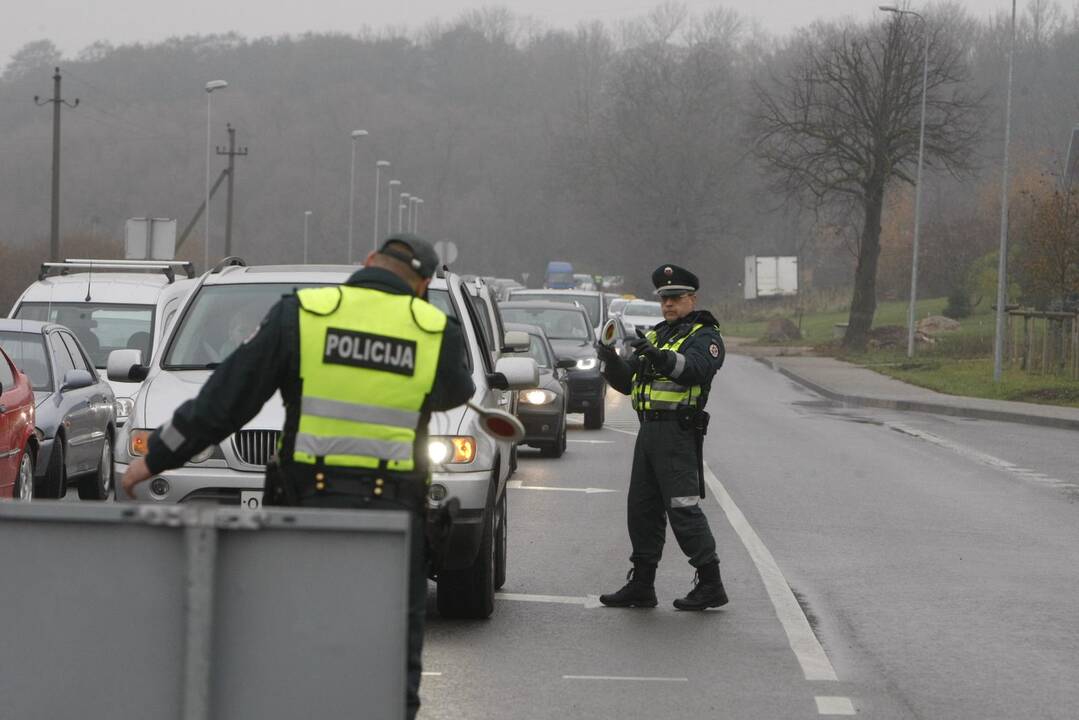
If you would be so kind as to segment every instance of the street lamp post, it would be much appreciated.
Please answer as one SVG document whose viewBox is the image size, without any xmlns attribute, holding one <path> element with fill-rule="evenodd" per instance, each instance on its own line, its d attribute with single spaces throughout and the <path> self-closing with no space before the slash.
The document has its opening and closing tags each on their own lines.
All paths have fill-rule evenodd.
<svg viewBox="0 0 1079 720">
<path fill-rule="evenodd" d="M 355 190 L 355 160 L 357 139 L 369 135 L 366 130 L 358 129 L 351 132 L 350 136 L 352 140 L 350 172 L 349 199 L 348 236 L 348 244 L 347 260 L 350 265 L 353 260 L 353 214 Z"/>
<path fill-rule="evenodd" d="M 210 216 L 210 197 L 211 193 L 210 174 L 211 152 L 211 120 L 212 92 L 229 87 L 227 81 L 221 80 L 214 80 L 206 83 L 204 87 L 207 95 L 206 153 L 205 176 L 205 201 L 204 210 L 205 214 L 204 223 L 205 234 L 204 243 L 204 269 L 209 269 Z"/>
<path fill-rule="evenodd" d="M 379 205 L 380 185 L 380 172 L 382 168 L 390 168 L 390 161 L 380 160 L 376 162 L 376 184 L 373 209 L 374 221 L 374 233 L 372 251 L 377 251 L 378 247 L 379 233 L 379 217 L 380 209 Z"/>
<path fill-rule="evenodd" d="M 994 382 L 1000 384 L 1002 377 L 1003 347 L 1003 337 L 1005 330 L 1005 307 L 1007 300 L 1007 280 L 1008 206 L 1009 149 L 1010 137 L 1012 93 L 1012 87 L 1016 38 L 1016 1 L 1012 0 L 1011 32 L 1006 101 L 1006 112 L 1003 161 L 1000 239 L 998 270 L 997 301 L 994 346 L 994 369 L 993 376 Z"/>
<path fill-rule="evenodd" d="M 397 226 L 397 232 L 405 232 L 405 226 L 403 223 L 403 213 L 401 212 L 401 208 L 406 208 L 410 205 L 409 198 L 411 197 L 409 193 L 402 192 L 399 196 L 399 203 L 400 201 Z"/>
<path fill-rule="evenodd" d="M 303 238 L 303 263 L 305 266 L 308 262 L 309 225 L 309 219 L 313 212 L 307 209 L 304 213 Z"/>
<path fill-rule="evenodd" d="M 416 209 L 421 199 L 418 196 L 414 195 L 410 197 L 408 212 L 409 217 L 408 222 L 408 232 L 415 233 L 415 219 Z"/>
<path fill-rule="evenodd" d="M 395 179 L 391 179 L 388 184 L 387 224 L 387 234 L 392 234 L 393 232 L 392 211 L 394 203 L 394 189 L 401 185 L 401 181 Z"/>
<path fill-rule="evenodd" d="M 924 17 L 917 12 L 883 5 L 878 9 L 900 15 L 912 15 L 921 20 L 923 31 L 923 71 L 921 101 L 921 112 L 918 157 L 915 186 L 915 207 L 912 258 L 911 285 L 908 314 L 908 336 L 907 357 L 914 357 L 917 285 L 920 231 L 920 215 L 925 129 L 927 84 L 928 62 L 928 26 Z"/>
<path fill-rule="evenodd" d="M 413 233 L 418 233 L 418 223 L 420 207 L 425 201 L 421 198 L 417 199 L 417 203 L 413 220 Z"/>
</svg>

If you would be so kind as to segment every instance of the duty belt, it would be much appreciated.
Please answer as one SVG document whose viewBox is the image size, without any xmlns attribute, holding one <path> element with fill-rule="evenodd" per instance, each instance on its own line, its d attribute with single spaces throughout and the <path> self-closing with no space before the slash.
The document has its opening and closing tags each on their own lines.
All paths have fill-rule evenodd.
<svg viewBox="0 0 1079 720">
<path fill-rule="evenodd" d="M 670 421 L 678 421 L 679 411 L 671 410 L 643 410 L 638 412 L 638 417 L 641 422 Z"/>
</svg>

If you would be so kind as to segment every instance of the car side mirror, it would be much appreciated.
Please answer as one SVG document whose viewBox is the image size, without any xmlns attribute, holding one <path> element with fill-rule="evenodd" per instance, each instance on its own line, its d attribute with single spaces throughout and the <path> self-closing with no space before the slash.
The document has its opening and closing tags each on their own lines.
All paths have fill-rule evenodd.
<svg viewBox="0 0 1079 720">
<path fill-rule="evenodd" d="M 502 352 L 507 353 L 511 353 L 528 352 L 530 345 L 530 338 L 527 332 L 519 331 L 512 331 L 505 331 Z"/>
<path fill-rule="evenodd" d="M 73 369 L 67 371 L 64 375 L 60 390 L 62 392 L 68 390 L 75 390 L 85 388 L 95 384 L 96 380 L 90 371 Z"/>
<path fill-rule="evenodd" d="M 576 366 L 576 360 L 571 358 L 562 358 L 557 360 L 555 366 L 559 369 L 564 369 L 564 370 L 572 368 Z"/>
<path fill-rule="evenodd" d="M 495 372 L 488 375 L 488 380 L 491 387 L 502 390 L 526 389 L 536 387 L 539 383 L 539 377 L 538 366 L 533 358 L 519 358 L 503 357 L 496 362 Z"/>
<path fill-rule="evenodd" d="M 106 364 L 108 379 L 117 382 L 140 382 L 145 379 L 150 369 L 142 364 L 142 351 L 137 349 L 119 349 L 109 353 Z"/>
</svg>

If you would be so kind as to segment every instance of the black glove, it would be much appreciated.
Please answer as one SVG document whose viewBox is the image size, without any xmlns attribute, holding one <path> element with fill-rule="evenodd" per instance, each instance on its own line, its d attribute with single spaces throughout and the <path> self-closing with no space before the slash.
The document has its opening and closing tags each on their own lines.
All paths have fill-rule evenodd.
<svg viewBox="0 0 1079 720">
<path fill-rule="evenodd" d="M 628 342 L 628 345 L 633 348 L 634 354 L 642 356 L 650 361 L 653 367 L 660 369 L 666 365 L 665 351 L 661 350 L 653 345 L 647 338 L 639 337 Z"/>
<path fill-rule="evenodd" d="M 594 346 L 600 360 L 607 362 L 612 362 L 618 358 L 618 355 L 613 346 L 608 346 L 598 342 Z"/>
</svg>

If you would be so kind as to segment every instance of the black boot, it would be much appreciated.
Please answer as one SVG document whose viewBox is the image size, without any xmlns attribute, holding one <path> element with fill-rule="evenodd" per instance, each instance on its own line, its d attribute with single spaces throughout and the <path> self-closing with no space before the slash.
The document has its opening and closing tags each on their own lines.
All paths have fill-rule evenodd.
<svg viewBox="0 0 1079 720">
<path fill-rule="evenodd" d="M 656 606 L 658 602 L 654 589 L 654 583 L 656 568 L 652 566 L 635 565 L 627 575 L 628 583 L 615 593 L 601 595 L 599 599 L 603 605 L 613 607 L 641 607 L 652 608 Z"/>
<path fill-rule="evenodd" d="M 694 586 L 686 597 L 677 599 L 673 603 L 675 608 L 681 610 L 701 610 L 725 605 L 728 600 L 720 575 L 718 562 L 713 562 L 699 568 L 694 580 Z"/>
</svg>

